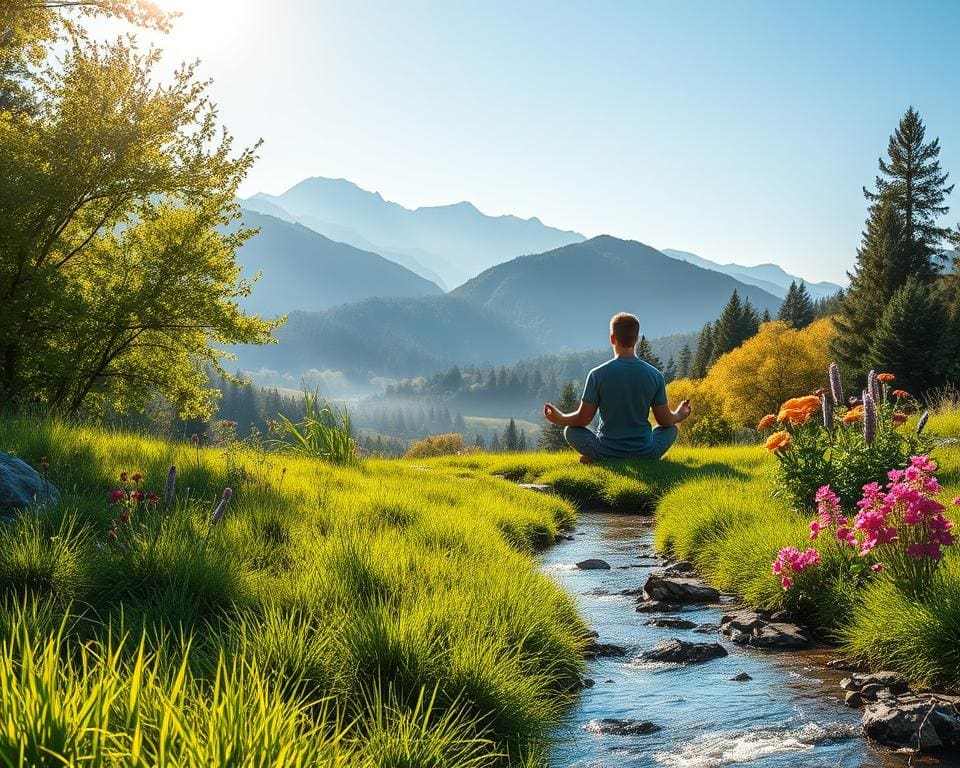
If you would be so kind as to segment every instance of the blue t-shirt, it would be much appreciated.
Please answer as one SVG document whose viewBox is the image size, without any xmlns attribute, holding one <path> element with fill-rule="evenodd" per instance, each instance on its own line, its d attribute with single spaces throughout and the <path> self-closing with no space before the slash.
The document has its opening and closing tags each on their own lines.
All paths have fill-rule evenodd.
<svg viewBox="0 0 960 768">
<path fill-rule="evenodd" d="M 664 378 L 661 372 L 646 362 L 636 357 L 617 357 L 591 370 L 587 376 L 581 400 L 598 406 L 601 419 L 597 433 L 610 448 L 626 455 L 641 453 L 650 446 L 652 429 L 648 419 L 651 406 L 667 404 L 667 398 Z"/>
</svg>

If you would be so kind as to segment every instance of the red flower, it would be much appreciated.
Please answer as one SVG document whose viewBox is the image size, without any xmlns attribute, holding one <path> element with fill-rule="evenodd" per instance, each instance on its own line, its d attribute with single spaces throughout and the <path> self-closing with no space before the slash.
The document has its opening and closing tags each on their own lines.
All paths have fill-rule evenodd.
<svg viewBox="0 0 960 768">
<path fill-rule="evenodd" d="M 123 512 L 119 514 L 119 519 L 121 523 L 128 523 L 130 518 L 129 519 L 129 515 L 127 512 Z"/>
<path fill-rule="evenodd" d="M 147 497 L 149 503 L 154 504 L 158 503 L 159 499 L 159 497 L 157 494 L 150 492 Z"/>
<path fill-rule="evenodd" d="M 140 490 L 136 490 L 130 495 L 134 500 L 138 502 L 143 501 L 144 497 L 144 493 Z"/>
<path fill-rule="evenodd" d="M 120 489 L 116 489 L 110 493 L 110 503 L 116 503 L 126 497 L 126 492 Z"/>
</svg>

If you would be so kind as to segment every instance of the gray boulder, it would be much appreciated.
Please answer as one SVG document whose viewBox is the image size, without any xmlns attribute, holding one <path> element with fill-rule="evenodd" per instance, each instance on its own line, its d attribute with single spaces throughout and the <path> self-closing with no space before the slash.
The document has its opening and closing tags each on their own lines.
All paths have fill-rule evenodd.
<svg viewBox="0 0 960 768">
<path fill-rule="evenodd" d="M 769 621 L 752 611 L 745 610 L 723 616 L 721 620 L 720 632 L 739 645 L 747 645 L 758 648 L 777 649 L 797 649 L 810 647 L 811 639 L 804 629 L 794 624 Z"/>
<path fill-rule="evenodd" d="M 577 568 L 581 570 L 610 570 L 611 566 L 605 560 L 594 558 L 590 558 L 576 563 Z"/>
<path fill-rule="evenodd" d="M 60 499 L 59 491 L 39 473 L 21 459 L 10 454 L 0 452 L 0 515 L 8 515 L 19 509 L 28 507 L 34 504 L 57 504 Z"/>
<path fill-rule="evenodd" d="M 960 749 L 960 714 L 956 703 L 946 701 L 934 696 L 919 696 L 911 695 L 899 697 L 888 696 L 866 706 L 862 722 L 864 733 L 871 739 L 881 744 L 896 748 L 909 748 L 921 751 Z"/>
<path fill-rule="evenodd" d="M 694 629 L 697 625 L 695 622 L 675 616 L 661 616 L 645 621 L 646 625 L 662 628 L 677 629 Z"/>
<path fill-rule="evenodd" d="M 651 722 L 631 719 L 609 718 L 601 718 L 590 721 L 583 726 L 585 730 L 599 734 L 624 736 L 629 735 L 642 735 L 660 731 L 661 727 Z"/>
<path fill-rule="evenodd" d="M 672 603 L 706 603 L 719 601 L 720 596 L 719 591 L 697 579 L 684 577 L 669 577 L 655 574 L 651 574 L 644 585 L 644 591 L 650 600 Z"/>
<path fill-rule="evenodd" d="M 878 671 L 880 672 L 855 673 L 841 681 L 840 686 L 846 691 L 857 691 L 862 693 L 865 699 L 876 698 L 879 690 L 888 689 L 893 695 L 899 695 L 909 691 L 909 683 L 897 673 L 890 671 Z"/>
<path fill-rule="evenodd" d="M 677 663 L 699 663 L 726 656 L 729 652 L 717 643 L 697 643 L 685 641 L 674 638 L 659 643 L 641 654 L 644 660 Z"/>
</svg>

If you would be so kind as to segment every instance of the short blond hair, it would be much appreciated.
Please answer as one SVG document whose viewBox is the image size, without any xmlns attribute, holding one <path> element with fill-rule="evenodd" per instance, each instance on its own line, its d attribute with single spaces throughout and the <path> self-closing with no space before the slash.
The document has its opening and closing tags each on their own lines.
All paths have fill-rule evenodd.
<svg viewBox="0 0 960 768">
<path fill-rule="evenodd" d="M 616 339 L 619 346 L 624 347 L 634 347 L 638 341 L 640 328 L 639 320 L 635 315 L 625 312 L 619 312 L 611 318 L 610 325 L 610 332 Z"/>
</svg>

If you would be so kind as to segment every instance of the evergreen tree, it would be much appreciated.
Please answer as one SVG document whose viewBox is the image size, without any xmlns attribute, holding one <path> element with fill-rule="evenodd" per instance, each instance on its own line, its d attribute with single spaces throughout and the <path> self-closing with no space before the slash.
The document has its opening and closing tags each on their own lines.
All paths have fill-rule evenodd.
<svg viewBox="0 0 960 768">
<path fill-rule="evenodd" d="M 501 444 L 498 435 L 495 431 L 491 440 L 490 447 L 490 451 L 496 453 L 501 451 Z"/>
<path fill-rule="evenodd" d="M 893 296 L 883 312 L 872 339 L 870 358 L 873 365 L 896 375 L 898 386 L 920 396 L 934 387 L 942 385 L 945 380 L 944 372 L 954 361 L 945 359 L 945 344 L 931 344 L 929 340 L 941 338 L 951 322 L 946 307 L 930 287 L 917 278 L 910 278 Z"/>
<path fill-rule="evenodd" d="M 485 441 L 481 433 L 477 433 L 474 443 L 475 447 L 481 450 L 484 450 L 486 446 Z"/>
<path fill-rule="evenodd" d="M 835 294 L 814 300 L 814 316 L 815 320 L 820 319 L 838 314 L 841 310 L 845 296 L 845 292 L 842 289 Z"/>
<path fill-rule="evenodd" d="M 663 370 L 663 365 L 662 361 L 655 353 L 651 345 L 644 335 L 642 335 L 636 347 L 636 355 L 640 358 L 659 370 Z"/>
<path fill-rule="evenodd" d="M 690 372 L 690 378 L 700 379 L 705 377 L 711 361 L 713 357 L 714 341 L 714 326 L 708 322 L 701 331 L 698 341 L 696 353 L 693 360 Z"/>
<path fill-rule="evenodd" d="M 525 432 L 522 428 L 520 432 L 517 445 L 517 450 L 520 452 L 526 452 L 527 448 L 527 440 Z"/>
<path fill-rule="evenodd" d="M 519 440 L 519 436 L 515 421 L 512 417 L 503 433 L 501 442 L 505 450 L 509 452 L 513 452 L 518 450 Z"/>
<path fill-rule="evenodd" d="M 738 292 L 735 288 L 729 300 L 716 324 L 713 339 L 712 361 L 724 354 L 735 349 L 758 332 L 760 317 L 749 301 L 741 301 Z"/>
<path fill-rule="evenodd" d="M 778 313 L 778 319 L 797 329 L 804 328 L 812 323 L 815 316 L 813 302 L 802 280 L 798 286 L 793 280 Z"/>
<path fill-rule="evenodd" d="M 938 273 L 943 254 L 941 243 L 949 234 L 949 230 L 938 226 L 938 220 L 950 209 L 942 203 L 954 187 L 946 185 L 949 174 L 941 170 L 939 159 L 940 147 L 938 138 L 925 143 L 925 127 L 917 111 L 911 105 L 901 119 L 896 130 L 889 140 L 887 152 L 888 158 L 879 160 L 880 173 L 876 178 L 876 191 L 872 192 L 864 188 L 864 195 L 876 206 L 890 203 L 903 225 L 903 250 L 896 254 L 907 274 L 926 281 L 932 281 Z"/>
<path fill-rule="evenodd" d="M 690 347 L 688 344 L 684 344 L 679 354 L 677 365 L 677 378 L 688 378 L 691 372 L 692 360 L 692 355 Z"/>
<path fill-rule="evenodd" d="M 838 362 L 856 378 L 862 376 L 872 365 L 869 354 L 872 336 L 884 309 L 897 289 L 907 281 L 909 274 L 904 270 L 901 255 L 905 235 L 901 220 L 891 204 L 884 203 L 872 206 L 853 272 L 848 274 L 850 285 L 842 301 L 839 313 L 833 317 L 837 332 L 832 344 L 832 351 Z"/>
<path fill-rule="evenodd" d="M 677 378 L 677 366 L 672 355 L 668 360 L 668 361 L 662 372 L 666 383 L 669 383 L 673 381 Z"/>
<path fill-rule="evenodd" d="M 772 318 L 769 309 L 765 308 L 762 314 L 761 319 L 761 324 L 771 322 Z"/>
<path fill-rule="evenodd" d="M 567 445 L 563 435 L 563 427 L 552 423 L 547 423 L 541 428 L 537 446 L 539 450 L 548 451 L 557 451 L 565 449 Z M 571 381 L 564 384 L 560 392 L 559 398 L 556 403 L 556 407 L 563 413 L 569 413 L 577 409 L 579 399 L 576 384 Z"/>
</svg>

